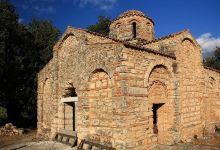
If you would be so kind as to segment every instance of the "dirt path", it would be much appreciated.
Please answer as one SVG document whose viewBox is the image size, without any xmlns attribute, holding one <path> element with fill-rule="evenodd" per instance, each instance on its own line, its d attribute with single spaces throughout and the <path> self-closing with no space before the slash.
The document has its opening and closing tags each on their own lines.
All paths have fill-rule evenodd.
<svg viewBox="0 0 220 150">
<path fill-rule="evenodd" d="M 0 136 L 0 148 L 11 145 L 16 144 L 27 142 L 37 141 L 36 140 L 36 130 L 30 129 L 29 128 L 26 133 L 22 135 L 6 136 Z"/>
<path fill-rule="evenodd" d="M 48 150 L 74 150 L 74 148 L 72 149 L 69 146 L 62 144 L 50 141 L 40 141 L 40 140 L 36 138 L 36 130 L 30 130 L 29 132 L 23 135 L 19 136 L 15 136 L 9 137 L 11 136 L 5 137 L 0 137 L 0 150 Z M 190 143 L 180 143 L 172 146 L 162 145 L 158 145 L 152 150 L 220 150 L 220 133 L 217 133 L 202 139 L 196 139 Z"/>
</svg>

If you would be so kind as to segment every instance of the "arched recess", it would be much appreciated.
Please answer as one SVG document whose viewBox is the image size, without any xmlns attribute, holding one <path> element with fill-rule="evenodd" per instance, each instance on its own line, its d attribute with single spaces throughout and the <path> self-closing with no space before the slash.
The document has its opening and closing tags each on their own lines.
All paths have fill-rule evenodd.
<svg viewBox="0 0 220 150">
<path fill-rule="evenodd" d="M 193 47 L 197 47 L 197 46 L 192 39 L 188 38 L 184 38 L 182 41 L 182 45 L 186 45 L 186 43 L 188 43 L 192 44 Z"/>
<path fill-rule="evenodd" d="M 183 65 L 184 64 L 193 70 L 195 70 L 196 67 L 201 66 L 202 66 L 202 57 L 200 48 L 198 46 L 192 39 L 188 38 L 185 38 L 183 39 L 181 45 L 182 43 L 183 50 L 181 51 L 182 55 L 183 56 L 181 61 L 182 61 Z M 190 65 L 193 64 L 195 65 Z"/>
<path fill-rule="evenodd" d="M 64 36 L 59 42 L 58 45 L 58 49 L 62 48 L 63 45 L 65 40 L 70 37 L 72 36 L 76 36 L 74 34 L 70 32 L 71 33 L 68 33 L 65 35 Z"/>
<path fill-rule="evenodd" d="M 116 29 L 120 28 L 121 24 L 122 23 L 118 23 L 115 25 L 115 29 Z"/>
<path fill-rule="evenodd" d="M 172 78 L 172 82 L 171 86 L 174 88 L 175 87 L 174 84 L 175 80 L 175 76 L 173 72 L 172 71 L 173 69 L 172 64 L 167 63 L 163 61 L 155 61 L 157 62 L 152 62 L 148 67 L 148 68 L 145 73 L 144 83 L 144 87 L 149 88 L 150 84 L 149 80 L 150 78 L 150 76 L 154 69 L 155 68 L 158 66 L 160 66 L 164 68 L 166 70 L 167 70 L 168 73 L 170 77 L 171 80 Z"/>
<path fill-rule="evenodd" d="M 111 80 L 107 72 L 102 69 L 95 69 L 90 76 L 88 83 L 88 93 L 89 113 L 89 138 L 92 140 L 99 141 L 97 142 L 112 144 L 112 126 L 113 122 L 112 121 L 113 117 L 112 98 L 112 85 Z"/>
<path fill-rule="evenodd" d="M 207 87 L 207 92 L 206 90 L 207 96 L 207 100 L 206 100 L 204 105 L 205 107 L 205 112 L 206 118 L 204 119 L 208 122 L 205 123 L 209 126 L 210 125 L 219 119 L 218 114 L 217 99 L 218 101 L 219 94 L 217 90 L 217 88 L 216 81 L 214 77 L 210 76 L 209 78 L 208 76 Z"/>
<path fill-rule="evenodd" d="M 172 95 L 174 94 L 172 82 L 172 77 L 166 66 L 162 65 L 157 65 L 155 66 L 154 66 L 149 75 L 148 79 L 148 102 L 152 115 L 151 117 L 153 118 L 151 122 L 149 122 L 151 127 L 152 127 L 152 132 L 156 135 L 158 139 L 158 143 L 163 144 L 165 144 L 172 140 L 172 133 L 169 132 L 172 127 L 173 129 L 174 123 L 174 115 L 175 107 L 174 100 Z"/>
<path fill-rule="evenodd" d="M 51 101 L 52 91 L 51 84 L 49 79 L 46 79 L 44 83 L 43 90 L 43 94 L 42 109 L 42 113 L 41 111 L 42 116 L 41 119 L 42 117 L 42 122 L 43 128 L 50 128 L 51 126 L 51 118 L 50 116 L 51 112 L 50 114 L 51 108 Z"/>
<path fill-rule="evenodd" d="M 59 46 L 59 49 L 58 54 L 60 59 L 65 59 L 63 60 L 67 59 L 67 58 L 70 54 L 71 53 L 71 49 L 72 49 L 78 45 L 79 43 L 79 41 L 75 35 L 71 33 L 72 34 L 67 34 L 62 40 Z"/>
<path fill-rule="evenodd" d="M 104 65 L 93 65 L 95 66 L 91 66 L 85 74 L 84 80 L 87 82 L 89 82 L 89 81 L 93 75 L 94 73 L 99 72 L 104 72 L 108 75 L 111 80 L 111 82 L 113 82 L 112 78 L 113 79 L 114 72 L 115 70 L 111 68 L 107 67 Z"/>
</svg>

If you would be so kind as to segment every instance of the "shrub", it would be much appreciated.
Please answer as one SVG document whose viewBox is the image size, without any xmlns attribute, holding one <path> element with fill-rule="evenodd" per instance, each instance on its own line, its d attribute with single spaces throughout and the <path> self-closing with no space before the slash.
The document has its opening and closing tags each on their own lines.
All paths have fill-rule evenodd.
<svg viewBox="0 0 220 150">
<path fill-rule="evenodd" d="M 3 107 L 0 106 L 0 125 L 6 124 L 5 123 L 5 122 L 7 118 L 7 109 Z"/>
</svg>

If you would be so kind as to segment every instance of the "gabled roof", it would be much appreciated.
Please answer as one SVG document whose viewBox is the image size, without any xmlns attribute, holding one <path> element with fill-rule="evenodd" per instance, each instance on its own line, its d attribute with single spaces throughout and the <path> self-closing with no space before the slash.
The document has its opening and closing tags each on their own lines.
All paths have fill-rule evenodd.
<svg viewBox="0 0 220 150">
<path fill-rule="evenodd" d="M 174 53 L 165 53 L 156 51 L 152 49 L 146 48 L 142 46 L 129 43 L 130 42 L 120 40 L 113 38 L 112 38 L 108 36 L 103 35 L 98 33 L 89 31 L 84 29 L 80 29 L 78 30 L 82 30 L 88 33 L 98 36 L 110 39 L 116 42 L 122 43 L 124 46 L 130 48 L 142 51 L 146 51 L 147 52 L 152 53 L 163 56 L 168 57 L 173 59 L 177 59 L 176 58 Z"/>
<path fill-rule="evenodd" d="M 138 45 L 132 44 L 127 41 L 123 41 L 118 39 L 112 38 L 108 36 L 103 35 L 98 33 L 89 31 L 90 30 L 82 29 L 78 28 L 68 27 L 61 39 L 59 40 L 55 46 L 55 48 L 58 48 L 59 49 L 65 39 L 69 36 L 74 34 L 73 31 L 73 29 L 80 31 L 87 32 L 85 33 L 91 34 L 95 36 L 96 36 L 112 40 L 112 41 L 123 44 L 126 47 L 137 50 L 142 51 L 144 51 L 158 55 L 159 55 L 170 58 L 175 59 L 176 59 L 175 54 L 173 53 L 160 52 L 152 49 L 146 48 L 141 45 Z"/>
<path fill-rule="evenodd" d="M 186 29 L 184 30 L 183 30 L 179 32 L 174 33 L 164 36 L 161 37 L 153 40 L 151 41 L 146 42 L 146 46 L 148 44 L 154 43 L 165 39 L 171 38 L 178 35 L 188 31 L 189 33 L 189 31 L 190 30 Z"/>
</svg>

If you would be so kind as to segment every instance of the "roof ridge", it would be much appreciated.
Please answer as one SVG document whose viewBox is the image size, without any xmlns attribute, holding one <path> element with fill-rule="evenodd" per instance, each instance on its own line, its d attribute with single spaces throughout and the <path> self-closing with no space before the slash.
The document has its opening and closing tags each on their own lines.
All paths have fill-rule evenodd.
<svg viewBox="0 0 220 150">
<path fill-rule="evenodd" d="M 120 16 L 115 19 L 113 19 L 111 23 L 112 23 L 122 18 L 128 17 L 131 16 L 138 16 L 143 17 L 150 20 L 153 24 L 154 25 L 155 25 L 155 21 L 154 23 L 153 18 L 152 20 L 149 16 L 137 14 L 132 14 L 128 15 Z"/>
<path fill-rule="evenodd" d="M 132 48 L 137 49 L 144 51 L 145 51 L 156 54 L 160 55 L 174 59 L 176 59 L 176 57 L 174 53 L 170 54 L 172 53 L 169 54 L 157 51 L 149 48 L 144 48 L 146 47 L 136 45 L 128 42 L 126 41 L 119 40 L 114 38 L 112 38 L 108 36 L 103 35 L 99 33 L 90 31 L 86 29 L 76 28 L 75 29 L 81 30 L 88 33 L 98 36 L 106 38 L 112 40 L 116 42 L 119 42 L 123 44 L 124 46 Z"/>
<path fill-rule="evenodd" d="M 220 73 L 220 70 L 210 67 L 209 67 L 204 64 L 203 63 L 203 67 L 206 69 L 217 72 L 218 73 Z"/>
<path fill-rule="evenodd" d="M 160 41 L 161 40 L 167 39 L 175 36 L 187 31 L 189 31 L 189 29 L 185 29 L 183 30 L 178 32 L 172 33 L 168 35 L 160 37 L 151 41 L 147 42 L 145 45 L 149 44 Z"/>
</svg>

